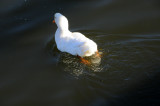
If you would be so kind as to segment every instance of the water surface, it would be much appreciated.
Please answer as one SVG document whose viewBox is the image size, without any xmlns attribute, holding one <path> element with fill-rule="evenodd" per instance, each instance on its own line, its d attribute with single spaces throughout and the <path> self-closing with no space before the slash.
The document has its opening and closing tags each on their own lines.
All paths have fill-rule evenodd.
<svg viewBox="0 0 160 106">
<path fill-rule="evenodd" d="M 159 87 L 160 79 L 160 16 L 160 2 L 157 0 L 148 1 L 142 0 L 140 1 L 136 0 L 132 1 L 122 0 L 88 0 L 76 1 L 70 0 L 66 1 L 58 0 L 57 1 L 43 0 L 35 1 L 27 0 L 22 1 L 18 0 L 7 0 L 1 1 L 0 16 L 0 74 L 0 94 L 2 99 L 0 101 L 1 106 L 33 106 L 56 105 L 66 105 L 73 106 L 77 105 L 92 106 L 115 106 L 119 105 L 126 106 L 138 105 L 143 106 L 156 106 L 160 105 L 160 85 Z M 99 51 L 103 53 L 100 64 L 98 65 L 87 66 L 81 63 L 78 58 L 69 54 L 58 51 L 54 40 L 54 34 L 56 30 L 56 25 L 51 23 L 55 12 L 60 12 L 68 18 L 70 25 L 70 30 L 80 32 L 84 34 L 89 38 L 95 41 L 98 45 Z"/>
</svg>

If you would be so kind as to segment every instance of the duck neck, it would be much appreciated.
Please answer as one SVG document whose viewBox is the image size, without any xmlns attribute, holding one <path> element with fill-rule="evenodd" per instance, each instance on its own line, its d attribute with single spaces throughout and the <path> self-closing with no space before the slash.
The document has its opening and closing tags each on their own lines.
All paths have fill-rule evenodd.
<svg viewBox="0 0 160 106">
<path fill-rule="evenodd" d="M 58 28 L 62 31 L 68 31 L 69 27 L 68 22 L 66 21 L 62 22 L 64 23 L 60 22 L 57 24 Z"/>
<path fill-rule="evenodd" d="M 69 36 L 71 32 L 67 29 L 63 29 L 59 28 L 56 30 L 60 33 L 61 33 L 59 37 L 62 37 Z"/>
<path fill-rule="evenodd" d="M 62 32 L 64 32 L 69 31 L 68 27 L 58 27 L 58 29 Z"/>
</svg>

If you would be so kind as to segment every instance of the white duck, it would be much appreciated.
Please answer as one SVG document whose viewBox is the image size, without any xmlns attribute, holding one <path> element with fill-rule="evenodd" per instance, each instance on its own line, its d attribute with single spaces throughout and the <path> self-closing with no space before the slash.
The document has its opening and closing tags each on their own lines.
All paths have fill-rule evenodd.
<svg viewBox="0 0 160 106">
<path fill-rule="evenodd" d="M 97 48 L 97 44 L 95 42 L 90 39 L 86 37 L 82 34 L 78 32 L 73 32 L 69 31 L 69 26 L 67 18 L 61 14 L 60 13 L 56 13 L 54 17 L 53 23 L 56 23 L 58 28 L 57 29 L 55 35 L 55 39 L 57 47 L 61 52 L 65 52 L 69 53 L 73 55 L 77 55 L 81 58 L 82 62 L 88 64 L 88 62 L 87 61 L 83 59 L 84 58 L 82 57 L 91 56 L 96 53 L 98 56 L 99 54 Z"/>
</svg>

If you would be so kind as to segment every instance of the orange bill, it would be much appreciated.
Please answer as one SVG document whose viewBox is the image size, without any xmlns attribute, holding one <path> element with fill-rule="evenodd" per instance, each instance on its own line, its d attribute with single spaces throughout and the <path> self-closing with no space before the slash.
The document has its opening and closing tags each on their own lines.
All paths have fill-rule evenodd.
<svg viewBox="0 0 160 106">
<path fill-rule="evenodd" d="M 53 20 L 52 23 L 55 23 L 55 20 Z"/>
</svg>

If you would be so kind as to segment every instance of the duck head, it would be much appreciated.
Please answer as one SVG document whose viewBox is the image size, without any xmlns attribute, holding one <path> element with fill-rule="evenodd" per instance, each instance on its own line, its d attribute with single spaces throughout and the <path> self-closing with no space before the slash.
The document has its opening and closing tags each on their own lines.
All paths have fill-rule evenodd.
<svg viewBox="0 0 160 106">
<path fill-rule="evenodd" d="M 56 23 L 57 27 L 61 29 L 62 30 L 68 30 L 68 21 L 66 17 L 59 13 L 55 13 L 53 23 Z"/>
</svg>

